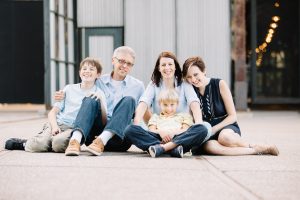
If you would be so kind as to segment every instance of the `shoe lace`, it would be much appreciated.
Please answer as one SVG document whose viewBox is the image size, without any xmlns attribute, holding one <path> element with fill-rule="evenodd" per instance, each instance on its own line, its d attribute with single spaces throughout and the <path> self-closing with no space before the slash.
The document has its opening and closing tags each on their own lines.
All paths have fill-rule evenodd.
<svg viewBox="0 0 300 200">
<path fill-rule="evenodd" d="M 98 147 L 101 149 L 105 149 L 103 147 L 103 144 L 101 140 L 97 138 L 96 138 L 93 143 Z"/>
<path fill-rule="evenodd" d="M 75 139 L 70 141 L 70 145 L 77 145 L 77 141 Z"/>
<path fill-rule="evenodd" d="M 95 139 L 95 142 L 94 142 L 96 145 L 100 145 L 101 143 L 99 139 Z"/>
</svg>

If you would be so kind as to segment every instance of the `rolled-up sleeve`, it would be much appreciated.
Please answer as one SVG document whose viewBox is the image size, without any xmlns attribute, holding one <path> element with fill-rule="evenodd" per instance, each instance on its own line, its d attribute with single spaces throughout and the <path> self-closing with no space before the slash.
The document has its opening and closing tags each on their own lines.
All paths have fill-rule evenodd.
<svg viewBox="0 0 300 200">
<path fill-rule="evenodd" d="M 139 101 L 140 102 L 144 102 L 150 107 L 152 104 L 154 100 L 155 96 L 155 86 L 151 81 L 147 86 L 146 90 L 145 91 L 141 97 Z"/>
<path fill-rule="evenodd" d="M 103 91 L 98 88 L 97 93 L 99 93 L 101 97 L 101 103 L 102 103 L 105 110 L 107 113 L 107 102 L 106 97 Z"/>
<path fill-rule="evenodd" d="M 53 106 L 57 107 L 57 109 L 58 107 L 60 111 L 63 111 L 64 110 L 66 98 L 68 94 L 68 91 L 67 93 L 69 85 L 68 85 L 66 86 L 65 86 L 63 90 L 65 97 L 63 100 L 55 102 Z"/>
<path fill-rule="evenodd" d="M 137 105 L 142 97 L 143 93 L 144 95 L 145 89 L 144 84 L 140 84 L 138 91 L 137 89 L 138 93 L 136 100 L 135 98 L 136 102 L 136 106 Z"/>
<path fill-rule="evenodd" d="M 188 83 L 184 81 L 182 84 L 183 90 L 184 88 L 184 92 L 187 102 L 187 103 L 189 107 L 192 102 L 196 102 L 200 103 L 199 98 L 197 96 L 196 91 L 195 93 L 194 89 L 191 84 Z"/>
</svg>

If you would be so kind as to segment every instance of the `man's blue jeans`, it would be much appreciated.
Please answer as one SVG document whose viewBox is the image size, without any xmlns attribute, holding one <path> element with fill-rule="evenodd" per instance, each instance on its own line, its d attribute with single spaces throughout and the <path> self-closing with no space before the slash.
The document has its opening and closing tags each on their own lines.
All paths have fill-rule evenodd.
<svg viewBox="0 0 300 200">
<path fill-rule="evenodd" d="M 101 108 L 100 101 L 96 101 L 90 97 L 86 97 L 83 99 L 81 107 L 76 118 L 73 132 L 78 129 L 83 135 L 82 139 L 81 144 L 85 143 L 87 145 L 91 144 L 93 140 L 105 130 L 112 131 L 115 135 L 108 142 L 105 147 L 105 151 L 125 151 L 130 148 L 131 144 L 128 140 L 124 139 L 124 130 L 126 126 L 130 124 L 135 110 L 135 100 L 131 97 L 128 96 L 121 99 L 115 107 L 111 118 L 106 125 L 103 124 L 101 118 Z"/>
<path fill-rule="evenodd" d="M 172 142 L 178 145 L 182 145 L 183 147 L 184 152 L 189 152 L 192 147 L 199 146 L 209 138 L 208 132 L 206 127 L 203 125 L 199 124 L 191 126 L 187 131 L 186 131 L 180 134 L 173 137 Z M 150 131 L 148 131 L 144 129 L 140 126 L 134 125 L 129 125 L 124 132 L 125 132 L 126 138 L 136 146 L 141 149 L 145 151 L 147 151 L 149 147 L 153 145 L 160 144 L 162 140 L 160 136 L 157 134 Z"/>
</svg>

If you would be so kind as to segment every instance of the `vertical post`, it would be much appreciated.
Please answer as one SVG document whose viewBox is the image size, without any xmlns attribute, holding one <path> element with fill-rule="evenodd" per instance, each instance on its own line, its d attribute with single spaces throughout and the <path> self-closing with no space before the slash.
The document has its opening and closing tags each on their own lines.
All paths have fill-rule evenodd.
<svg viewBox="0 0 300 200">
<path fill-rule="evenodd" d="M 235 97 L 235 104 L 237 110 L 247 110 L 247 102 L 248 86 L 247 77 L 246 54 L 246 33 L 245 16 L 245 12 L 246 0 L 234 0 L 233 8 L 232 29 L 233 35 L 234 33 L 233 39 L 232 58 L 234 63 L 235 75 L 234 91 Z"/>
<path fill-rule="evenodd" d="M 250 3 L 251 7 L 251 26 L 250 24 L 251 32 L 251 52 L 252 50 L 251 57 L 250 67 L 251 69 L 251 102 L 254 103 L 256 99 L 257 90 L 256 75 L 257 74 L 256 67 L 256 62 L 257 56 L 255 52 L 255 49 L 257 45 L 257 26 L 256 28 L 257 22 L 256 4 L 256 0 L 252 0 Z"/>
<path fill-rule="evenodd" d="M 44 25 L 44 100 L 46 108 L 46 109 L 50 109 L 51 107 L 51 80 L 50 61 L 50 9 L 49 0 L 45 0 L 44 2 L 43 0 L 43 5 Z"/>
</svg>

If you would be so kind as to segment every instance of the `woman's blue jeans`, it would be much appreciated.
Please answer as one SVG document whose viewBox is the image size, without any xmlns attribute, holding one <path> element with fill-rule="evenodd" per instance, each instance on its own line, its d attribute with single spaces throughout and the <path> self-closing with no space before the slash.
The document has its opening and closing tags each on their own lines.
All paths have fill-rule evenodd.
<svg viewBox="0 0 300 200">
<path fill-rule="evenodd" d="M 96 101 L 90 97 L 86 97 L 83 99 L 81 107 L 76 118 L 73 132 L 78 129 L 83 135 L 82 139 L 81 144 L 85 143 L 87 145 L 91 144 L 93 140 L 103 132 L 103 130 L 108 130 L 115 134 L 108 142 L 105 147 L 105 151 L 125 151 L 129 149 L 131 145 L 129 141 L 124 138 L 124 130 L 131 122 L 135 109 L 135 102 L 134 98 L 128 96 L 122 98 L 115 107 L 111 118 L 105 126 L 102 122 L 101 115 L 101 108 L 100 101 Z"/>
<path fill-rule="evenodd" d="M 187 131 L 186 131 L 180 134 L 173 137 L 172 142 L 178 145 L 182 145 L 183 147 L 184 152 L 189 152 L 192 147 L 199 146 L 209 138 L 208 132 L 206 127 L 203 125 L 199 124 L 191 126 Z M 153 145 L 160 144 L 162 140 L 160 136 L 157 134 L 150 131 L 148 131 L 137 125 L 129 125 L 124 132 L 125 132 L 126 138 L 136 146 L 141 149 L 145 151 L 147 151 L 149 147 Z"/>
</svg>

